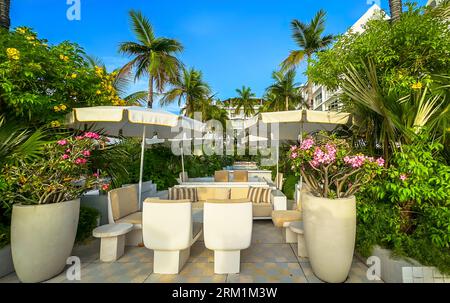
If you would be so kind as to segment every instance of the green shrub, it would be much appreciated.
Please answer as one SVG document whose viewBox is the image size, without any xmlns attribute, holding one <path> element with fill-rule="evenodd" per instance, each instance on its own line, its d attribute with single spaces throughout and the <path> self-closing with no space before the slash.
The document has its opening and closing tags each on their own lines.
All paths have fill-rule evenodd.
<svg viewBox="0 0 450 303">
<path fill-rule="evenodd" d="M 358 218 L 357 239 L 357 249 L 364 255 L 369 255 L 373 246 L 377 244 L 393 250 L 394 254 L 415 259 L 427 266 L 435 266 L 445 273 L 450 273 L 450 167 L 444 164 L 443 160 L 437 156 L 443 148 L 439 143 L 428 142 L 427 137 L 419 137 L 415 144 L 402 146 L 403 152 L 398 152 L 393 155 L 391 165 L 383 176 L 367 186 L 358 196 L 357 214 Z"/>
<path fill-rule="evenodd" d="M 299 181 L 299 177 L 298 177 L 294 175 L 287 175 L 283 185 L 283 193 L 286 195 L 287 199 L 291 199 L 290 200 L 294 199 L 295 187 L 295 186 Z"/>
<path fill-rule="evenodd" d="M 76 243 L 80 243 L 84 242 L 92 236 L 93 229 L 97 227 L 97 221 L 100 215 L 98 210 L 89 207 L 81 206 L 80 208 L 79 219 L 76 237 Z"/>
</svg>

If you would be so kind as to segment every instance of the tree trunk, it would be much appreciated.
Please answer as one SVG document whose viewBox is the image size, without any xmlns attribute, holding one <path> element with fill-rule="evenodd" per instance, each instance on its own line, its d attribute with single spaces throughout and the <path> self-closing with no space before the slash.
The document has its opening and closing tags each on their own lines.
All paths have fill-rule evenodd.
<svg viewBox="0 0 450 303">
<path fill-rule="evenodd" d="M 0 27 L 4 28 L 8 30 L 9 30 L 10 26 L 10 0 L 0 0 Z"/>
<path fill-rule="evenodd" d="M 313 99 L 313 84 L 308 77 L 307 82 L 307 94 L 308 96 L 307 103 L 310 110 L 314 110 Z M 310 65 L 310 61 L 311 55 L 307 55 L 307 70 L 309 70 Z"/>
<path fill-rule="evenodd" d="M 150 108 L 152 108 L 153 102 L 153 76 L 149 76 L 149 83 L 148 100 L 147 107 Z"/>
<path fill-rule="evenodd" d="M 389 0 L 389 4 L 391 16 L 391 20 L 394 22 L 395 22 L 400 19 L 402 12 L 402 0 Z"/>
<path fill-rule="evenodd" d="M 289 96 L 285 96 L 285 110 L 288 111 L 289 109 Z"/>
</svg>

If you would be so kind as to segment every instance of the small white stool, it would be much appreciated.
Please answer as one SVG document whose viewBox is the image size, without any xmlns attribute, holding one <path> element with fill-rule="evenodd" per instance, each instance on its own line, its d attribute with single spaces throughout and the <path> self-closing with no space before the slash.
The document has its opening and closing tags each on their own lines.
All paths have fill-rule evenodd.
<svg viewBox="0 0 450 303">
<path fill-rule="evenodd" d="M 304 237 L 303 222 L 299 221 L 295 221 L 297 222 L 290 222 L 289 227 L 290 231 L 296 234 L 297 234 L 297 238 L 298 254 L 299 257 L 308 257 L 308 256 L 305 244 Z"/>
<path fill-rule="evenodd" d="M 98 227 L 93 230 L 93 236 L 101 239 L 100 260 L 104 262 L 111 262 L 115 261 L 122 256 L 124 252 L 125 240 L 125 236 L 128 232 L 132 230 L 133 225 L 129 223 L 118 223 L 114 224 L 109 224 Z"/>
</svg>

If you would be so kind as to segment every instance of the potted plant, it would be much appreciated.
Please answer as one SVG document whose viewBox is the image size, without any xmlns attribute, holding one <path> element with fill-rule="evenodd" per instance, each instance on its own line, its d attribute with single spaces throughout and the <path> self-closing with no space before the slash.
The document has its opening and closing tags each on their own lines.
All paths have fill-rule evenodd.
<svg viewBox="0 0 450 303">
<path fill-rule="evenodd" d="M 316 276 L 326 282 L 338 283 L 346 281 L 352 263 L 354 251 L 356 231 L 356 202 L 354 194 L 362 184 L 370 181 L 376 174 L 381 172 L 384 162 L 382 158 L 377 159 L 360 154 L 353 155 L 349 145 L 345 140 L 319 133 L 316 137 L 308 137 L 298 146 L 291 146 L 289 153 L 289 157 L 292 163 L 292 168 L 297 175 L 301 175 L 310 188 L 310 192 L 303 192 L 301 197 L 303 214 L 304 232 L 306 247 L 312 268 Z"/>
<path fill-rule="evenodd" d="M 104 139 L 96 133 L 87 132 L 83 135 L 69 138 L 50 143 L 45 146 L 45 157 L 30 163 L 20 162 L 16 165 L 8 167 L 6 177 L 8 183 L 13 188 L 14 200 L 11 222 L 11 246 L 14 265 L 18 278 L 23 282 L 37 282 L 46 280 L 60 273 L 64 268 L 73 248 L 78 223 L 80 204 L 80 196 L 85 190 L 94 186 L 96 178 L 89 172 L 88 166 L 92 150 L 104 147 Z"/>
</svg>

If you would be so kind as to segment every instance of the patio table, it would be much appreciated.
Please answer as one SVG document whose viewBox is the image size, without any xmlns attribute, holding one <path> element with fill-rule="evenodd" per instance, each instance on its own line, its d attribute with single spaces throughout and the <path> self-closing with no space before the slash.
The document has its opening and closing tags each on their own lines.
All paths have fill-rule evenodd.
<svg viewBox="0 0 450 303">
<path fill-rule="evenodd" d="M 98 227 L 93 230 L 93 236 L 101 239 L 100 260 L 104 262 L 110 262 L 115 261 L 122 256 L 124 252 L 125 240 L 125 236 L 128 232 L 132 230 L 133 225 L 129 223 L 117 223 L 113 224 L 109 224 Z"/>
</svg>

